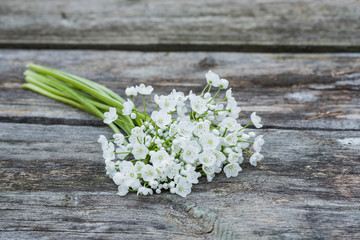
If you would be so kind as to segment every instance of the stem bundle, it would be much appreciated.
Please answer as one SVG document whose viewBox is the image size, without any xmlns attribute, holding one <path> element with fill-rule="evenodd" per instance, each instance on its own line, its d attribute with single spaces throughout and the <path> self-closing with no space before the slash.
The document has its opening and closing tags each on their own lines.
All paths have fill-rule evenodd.
<svg viewBox="0 0 360 240">
<path fill-rule="evenodd" d="M 122 115 L 123 103 L 126 101 L 117 94 L 109 89 L 99 84 L 87 79 L 49 67 L 35 64 L 28 64 L 29 69 L 24 72 L 26 82 L 22 87 L 33 91 L 53 99 L 67 104 L 80 109 L 98 117 L 104 120 L 104 112 L 108 111 L 110 107 L 116 107 L 119 117 L 119 118 L 108 126 L 116 133 L 120 133 L 119 127 L 128 134 L 130 134 L 132 128 L 138 125 L 138 119 L 132 119 L 128 116 Z M 137 114 L 141 118 L 146 118 L 146 115 L 142 114 Z"/>
</svg>

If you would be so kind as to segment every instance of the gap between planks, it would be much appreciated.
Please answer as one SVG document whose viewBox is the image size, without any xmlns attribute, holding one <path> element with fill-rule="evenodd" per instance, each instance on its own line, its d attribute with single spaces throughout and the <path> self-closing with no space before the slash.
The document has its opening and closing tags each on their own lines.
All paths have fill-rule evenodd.
<svg viewBox="0 0 360 240">
<path fill-rule="evenodd" d="M 38 117 L 33 118 L 29 117 L 17 119 L 12 119 L 12 117 L 0 117 L 0 123 L 5 123 L 24 124 L 47 125 L 81 126 L 99 127 L 104 126 L 101 121 L 97 122 L 84 122 L 80 120 L 74 122 L 72 118 L 69 122 L 66 122 L 70 119 L 58 119 Z M 291 127 L 283 126 L 269 125 L 265 125 L 261 129 L 287 130 L 293 130 L 316 131 L 326 131 L 330 132 L 343 131 L 347 132 L 356 131 L 360 131 L 360 129 L 352 129 L 330 128 L 308 127 Z M 249 126 L 248 129 L 257 129 L 253 126 Z M 41 122 L 31 121 L 34 119 Z"/>
<path fill-rule="evenodd" d="M 151 44 L 147 45 L 117 44 L 77 44 L 45 43 L 36 43 L 30 42 L 28 43 L 0 43 L 0 49 L 12 49 L 35 50 L 40 50 L 44 49 L 49 50 L 108 50 L 131 51 L 156 52 L 200 52 L 204 51 L 215 52 L 233 52 L 256 53 L 298 53 L 302 54 L 315 53 L 360 53 L 360 46 L 343 46 L 329 45 L 325 46 L 321 45 L 268 45 L 246 44 L 233 45 L 229 44 L 217 44 L 213 45 L 199 44 L 188 44 L 184 45 L 174 44 Z"/>
</svg>

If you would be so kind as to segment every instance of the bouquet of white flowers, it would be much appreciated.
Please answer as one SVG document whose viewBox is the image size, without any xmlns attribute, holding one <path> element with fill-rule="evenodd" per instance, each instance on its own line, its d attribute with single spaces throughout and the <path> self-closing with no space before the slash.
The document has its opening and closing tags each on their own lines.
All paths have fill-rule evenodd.
<svg viewBox="0 0 360 240">
<path fill-rule="evenodd" d="M 237 176 L 242 169 L 240 165 L 244 159 L 243 153 L 249 156 L 250 165 L 256 166 L 264 157 L 260 152 L 264 143 L 263 135 L 257 135 L 253 132 L 247 132 L 246 128 L 252 124 L 257 128 L 262 128 L 261 119 L 255 112 L 250 115 L 251 120 L 249 124 L 242 126 L 236 121 L 241 110 L 233 96 L 231 89 L 226 90 L 225 96 L 217 99 L 220 91 L 228 88 L 229 82 L 211 71 L 206 73 L 207 84 L 199 95 L 191 92 L 187 95 L 174 89 L 169 95 L 154 95 L 154 100 L 157 106 L 151 114 L 146 113 L 146 97 L 152 93 L 153 87 L 143 85 L 128 87 L 125 91 L 128 98 L 126 101 L 108 88 L 84 78 L 55 69 L 30 63 L 25 73 L 27 83 L 23 87 L 71 105 L 100 117 L 115 133 L 110 140 L 101 134 L 98 141 L 101 145 L 105 162 L 106 173 L 118 186 L 118 195 L 123 196 L 132 191 L 145 195 L 153 194 L 154 190 L 158 194 L 166 190 L 184 197 L 191 192 L 192 185 L 199 182 L 198 178 L 205 175 L 208 181 L 223 170 L 228 178 Z M 143 111 L 138 110 L 134 102 L 134 97 L 141 95 L 143 100 Z M 217 88 L 215 94 L 211 94 L 212 88 Z M 252 144 L 252 152 L 249 150 Z M 122 134 L 119 129 L 123 130 Z"/>
</svg>

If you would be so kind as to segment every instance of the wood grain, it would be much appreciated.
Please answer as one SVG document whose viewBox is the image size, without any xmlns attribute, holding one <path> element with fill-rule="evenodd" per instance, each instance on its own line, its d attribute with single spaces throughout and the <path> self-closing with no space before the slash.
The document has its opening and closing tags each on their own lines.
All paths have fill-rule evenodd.
<svg viewBox="0 0 360 240">
<path fill-rule="evenodd" d="M 345 130 L 360 130 L 360 97 L 359 93 L 360 63 L 360 54 L 270 54 L 190 52 L 186 53 L 153 53 L 110 51 L 47 51 L 1 50 L 0 55 L 0 121 L 30 123 L 53 124 L 90 125 L 104 126 L 102 122 L 96 118 L 80 111 L 27 90 L 21 89 L 21 85 L 24 81 L 22 73 L 25 69 L 25 65 L 30 62 L 48 65 L 91 79 L 107 86 L 124 96 L 124 89 L 129 86 L 144 83 L 153 85 L 157 93 L 168 94 L 174 87 L 178 90 L 187 92 L 191 89 L 200 92 L 205 82 L 204 76 L 205 72 L 211 69 L 230 81 L 230 85 L 243 111 L 241 118 L 244 124 L 251 112 L 256 111 L 262 116 L 266 127 L 275 128 Z M 149 98 L 149 110 L 154 108 L 153 100 Z M 138 102 L 141 109 L 141 98 Z"/>
<path fill-rule="evenodd" d="M 360 3 L 356 0 L 344 0 L 340 1 L 322 0 L 317 1 L 307 0 L 268 0 L 250 1 L 220 0 L 176 1 L 162 0 L 150 1 L 106 0 L 101 1 L 93 0 L 68 1 L 63 0 L 14 0 L 2 2 L 0 6 L 0 46 L 5 47 L 53 47 L 64 48 L 68 47 L 81 48 L 157 50 L 175 50 L 190 51 L 203 50 L 220 51 L 322 51 L 360 51 Z"/>
<path fill-rule="evenodd" d="M 53 238 L 67 237 L 71 239 L 99 238 L 114 239 L 122 238 L 131 239 L 282 239 L 358 239 L 360 235 L 359 169 L 360 145 L 345 144 L 344 139 L 359 138 L 358 131 L 332 131 L 264 130 L 265 137 L 264 154 L 266 158 L 257 169 L 247 163 L 243 164 L 243 172 L 236 178 L 227 179 L 223 174 L 218 175 L 211 184 L 204 179 L 193 187 L 193 192 L 185 199 L 168 193 L 146 197 L 139 197 L 133 194 L 123 197 L 116 196 L 116 186 L 105 175 L 104 166 L 96 139 L 99 134 L 111 135 L 111 131 L 107 127 L 24 124 L 0 123 L 1 134 L 0 139 L 0 238 L 24 239 L 33 238 L 46 239 L 50 232 Z"/>
</svg>

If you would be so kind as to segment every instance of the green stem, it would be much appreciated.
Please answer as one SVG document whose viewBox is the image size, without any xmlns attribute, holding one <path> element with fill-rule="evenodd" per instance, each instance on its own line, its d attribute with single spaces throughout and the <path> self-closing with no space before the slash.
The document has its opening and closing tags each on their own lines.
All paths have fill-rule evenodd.
<svg viewBox="0 0 360 240">
<path fill-rule="evenodd" d="M 252 124 L 252 122 L 251 122 L 245 126 L 238 131 L 239 132 L 246 128 Z"/>
<path fill-rule="evenodd" d="M 245 151 L 251 156 L 252 156 L 252 153 L 248 150 L 244 148 L 240 148 Z"/>
<path fill-rule="evenodd" d="M 207 103 L 209 103 L 215 99 L 215 98 L 221 90 L 223 88 L 219 87 L 218 91 L 217 91 L 210 101 Z"/>
<path fill-rule="evenodd" d="M 209 83 L 208 83 L 203 90 L 200 95 L 200 97 L 203 95 L 206 89 L 209 85 Z"/>
<path fill-rule="evenodd" d="M 143 101 L 144 113 L 146 116 L 146 108 L 145 99 L 145 95 L 141 95 L 143 96 Z"/>
</svg>

